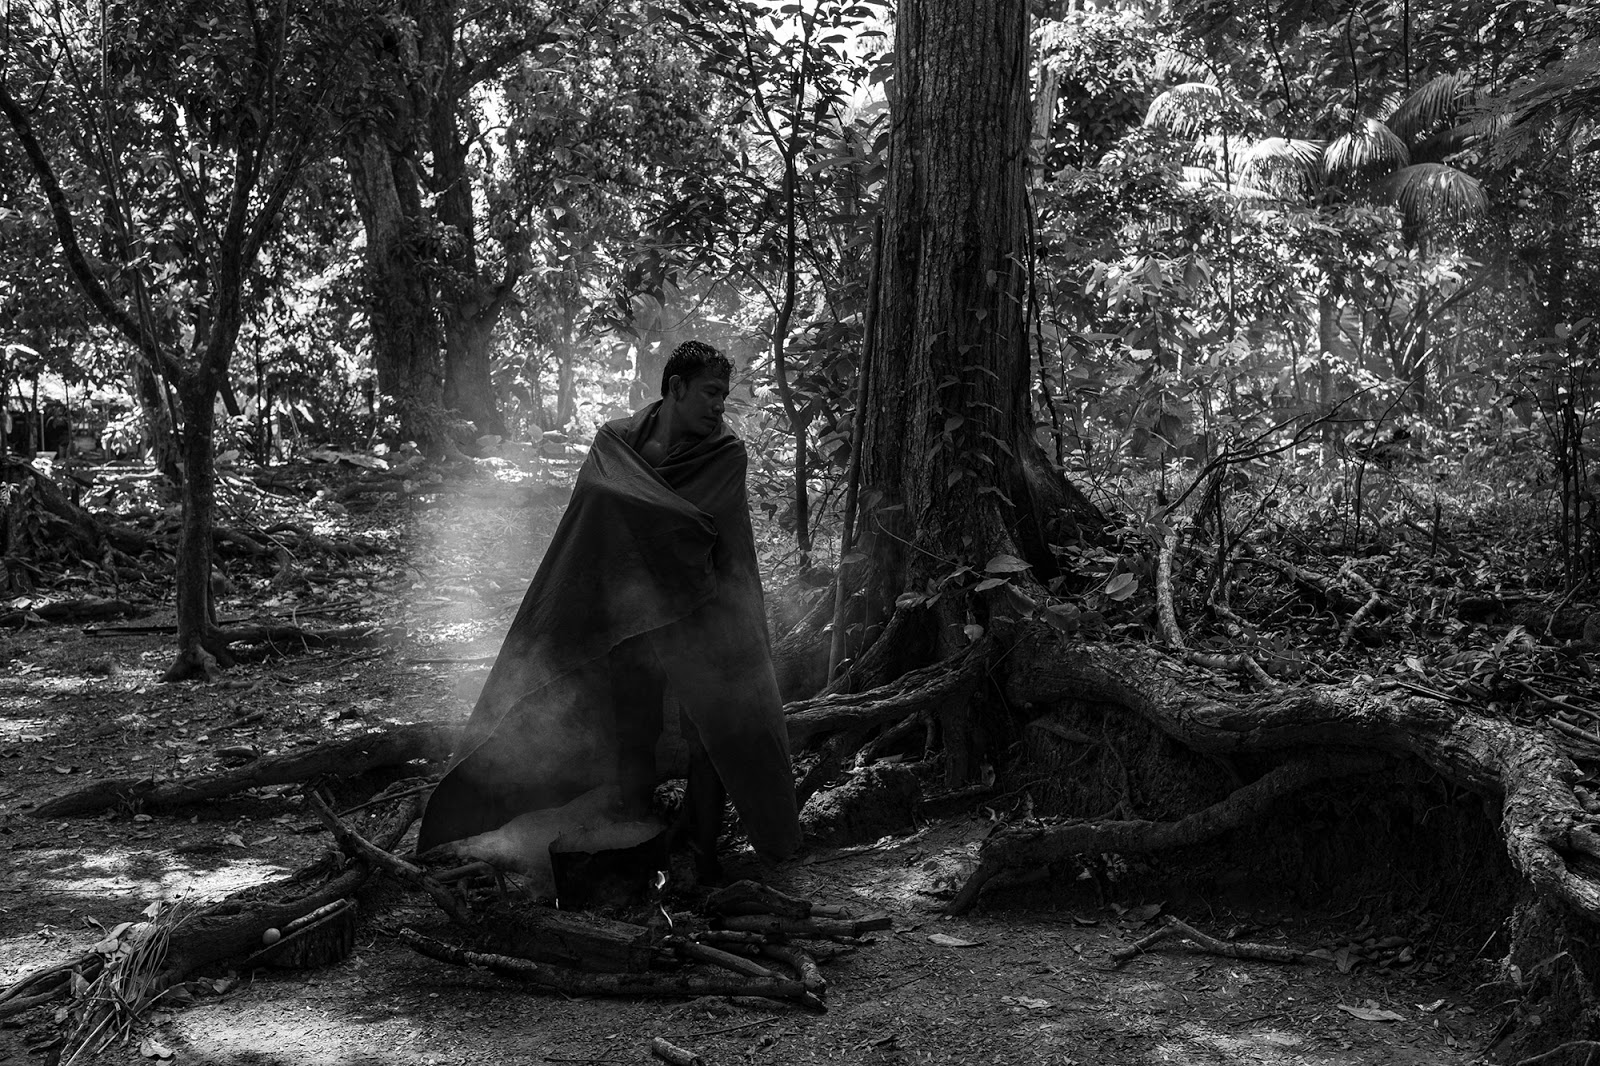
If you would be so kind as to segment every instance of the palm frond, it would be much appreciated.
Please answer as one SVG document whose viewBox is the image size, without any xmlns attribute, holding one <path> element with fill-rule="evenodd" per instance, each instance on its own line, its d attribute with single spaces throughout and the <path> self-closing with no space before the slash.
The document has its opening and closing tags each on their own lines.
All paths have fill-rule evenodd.
<svg viewBox="0 0 1600 1066">
<path fill-rule="evenodd" d="M 1302 195 L 1308 192 L 1319 176 L 1324 145 L 1317 141 L 1278 137 L 1268 137 L 1252 143 L 1240 156 L 1238 168 L 1240 179 L 1262 190 L 1286 197 Z"/>
<path fill-rule="evenodd" d="M 1212 126 L 1223 114 L 1227 102 L 1219 86 L 1202 82 L 1186 82 L 1163 91 L 1151 102 L 1144 121 L 1144 126 L 1161 128 L 1180 136 L 1199 136 Z"/>
<path fill-rule="evenodd" d="M 1405 143 L 1386 125 L 1370 117 L 1362 120 L 1353 131 L 1334 139 L 1323 153 L 1323 171 L 1330 181 L 1346 181 L 1354 178 L 1381 175 L 1406 166 L 1411 162 Z"/>
<path fill-rule="evenodd" d="M 1208 166 L 1182 166 L 1182 177 L 1178 186 L 1187 191 L 1211 190 L 1240 201 L 1255 201 L 1276 199 L 1274 193 L 1239 181 L 1229 182 L 1216 170 Z"/>
<path fill-rule="evenodd" d="M 1487 209 L 1487 196 L 1480 182 L 1465 172 L 1441 163 L 1419 163 L 1402 168 L 1384 180 L 1382 190 L 1400 209 L 1405 220 L 1409 225 L 1420 227 L 1478 216 Z"/>
<path fill-rule="evenodd" d="M 1173 78 L 1183 79 L 1187 82 L 1199 82 L 1214 84 L 1215 77 L 1202 60 L 1174 48 L 1166 47 L 1158 50 L 1153 61 L 1153 76 L 1158 81 Z"/>
<path fill-rule="evenodd" d="M 1413 143 L 1440 124 L 1453 121 L 1473 96 L 1472 84 L 1465 73 L 1453 72 L 1437 76 L 1416 89 L 1396 108 L 1385 123 L 1404 142 Z"/>
</svg>

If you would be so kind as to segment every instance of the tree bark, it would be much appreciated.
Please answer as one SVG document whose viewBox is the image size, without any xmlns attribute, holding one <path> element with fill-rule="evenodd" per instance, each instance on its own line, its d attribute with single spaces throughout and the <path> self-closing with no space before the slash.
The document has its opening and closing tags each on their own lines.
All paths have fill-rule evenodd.
<svg viewBox="0 0 1600 1066">
<path fill-rule="evenodd" d="M 346 153 L 356 203 L 366 234 L 365 260 L 368 316 L 372 332 L 377 387 L 382 397 L 381 413 L 396 418 L 401 436 L 429 449 L 441 441 L 440 416 L 443 406 L 442 343 L 434 299 L 428 243 L 421 226 L 422 207 L 420 183 L 406 152 L 388 143 L 377 129 L 366 129 L 355 136 Z"/>
<path fill-rule="evenodd" d="M 933 599 L 945 578 L 965 565 L 978 573 L 996 552 L 1020 556 L 1040 579 L 1059 572 L 1052 547 L 1097 532 L 1105 520 L 1052 466 L 1034 438 L 1026 301 L 1026 185 L 1030 120 L 1027 5 L 1020 0 L 903 0 L 896 22 L 896 74 L 889 162 L 883 205 L 884 233 L 862 451 L 862 547 L 871 560 L 868 600 L 886 609 L 906 594 Z M 950 595 L 912 625 L 888 626 L 906 648 L 876 656 L 903 669 L 946 656 L 966 644 L 965 624 L 986 622 L 983 602 Z"/>
<path fill-rule="evenodd" d="M 1026 69 L 1028 11 L 1020 0 L 903 0 L 896 21 L 896 78 L 891 106 L 895 113 L 884 202 L 885 236 L 862 466 L 865 527 L 885 603 L 955 565 L 948 552 L 964 540 L 997 550 L 1015 550 L 1008 493 L 1018 479 L 1015 447 L 1022 441 L 1028 376 L 1023 317 L 1026 149 L 1029 127 Z"/>
<path fill-rule="evenodd" d="M 211 594 L 212 534 L 215 518 L 215 471 L 214 462 L 215 391 L 203 374 L 185 377 L 178 386 L 184 421 L 182 440 L 184 462 L 183 511 L 175 573 L 176 612 L 178 649 L 176 659 L 165 675 L 167 680 L 179 680 L 198 675 L 209 676 L 215 671 L 219 656 L 227 663 L 225 644 L 217 633 Z"/>
<path fill-rule="evenodd" d="M 429 132 L 435 166 L 433 186 L 439 190 L 437 220 L 452 236 L 444 254 L 449 280 L 441 292 L 441 306 L 444 329 L 444 406 L 473 423 L 481 434 L 505 435 L 505 425 L 492 382 L 490 344 L 504 304 L 519 274 L 519 263 L 514 260 L 496 282 L 484 276 L 479 262 L 472 179 L 467 163 L 468 149 L 462 137 L 456 100 L 448 98 L 434 102 Z M 457 66 L 453 34 L 435 28 L 425 38 L 425 52 L 447 70 Z"/>
</svg>

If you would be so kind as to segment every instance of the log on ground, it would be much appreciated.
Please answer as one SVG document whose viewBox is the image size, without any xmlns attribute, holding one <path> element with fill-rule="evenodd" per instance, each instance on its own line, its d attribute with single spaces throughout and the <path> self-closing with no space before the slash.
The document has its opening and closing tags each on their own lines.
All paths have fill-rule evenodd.
<svg viewBox="0 0 1600 1066">
<path fill-rule="evenodd" d="M 394 726 L 324 743 L 294 752 L 260 758 L 238 768 L 164 782 L 148 776 L 109 778 L 44 803 L 31 812 L 38 817 L 59 817 L 90 813 L 121 804 L 137 804 L 149 809 L 174 806 L 218 798 L 252 788 L 305 782 L 320 776 L 350 777 L 376 769 L 421 760 L 438 760 L 447 756 L 459 728 L 455 723 L 429 722 Z"/>
</svg>

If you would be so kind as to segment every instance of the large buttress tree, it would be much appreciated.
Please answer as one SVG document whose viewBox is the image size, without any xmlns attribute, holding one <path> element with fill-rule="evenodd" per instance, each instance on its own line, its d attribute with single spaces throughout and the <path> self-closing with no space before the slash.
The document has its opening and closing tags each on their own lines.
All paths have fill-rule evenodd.
<svg viewBox="0 0 1600 1066">
<path fill-rule="evenodd" d="M 1027 122 L 1026 4 L 1019 0 L 902 0 L 898 10 L 893 135 L 861 451 L 863 622 L 888 621 L 825 695 L 790 708 L 790 737 L 801 747 L 826 742 L 801 790 L 809 793 L 870 737 L 930 718 L 938 727 L 948 783 L 960 783 L 985 759 L 1004 775 L 1025 719 L 1082 735 L 1051 716 L 1092 713 L 1143 725 L 1163 743 L 1230 766 L 1232 778 L 1199 791 L 1195 809 L 1172 820 L 1079 820 L 1046 826 L 1030 820 L 988 835 L 975 872 L 951 905 L 968 909 L 997 875 L 1104 850 L 1137 853 L 1208 842 L 1265 816 L 1283 799 L 1320 783 L 1355 776 L 1384 791 L 1422 771 L 1487 799 L 1521 888 L 1507 955 L 1522 971 L 1570 944 L 1570 932 L 1600 919 L 1600 836 L 1574 787 L 1582 775 L 1547 735 L 1382 679 L 1287 687 L 1259 676 L 1254 693 L 1226 695 L 1200 686 L 1193 668 L 1217 669 L 1224 658 L 1187 649 L 1180 624 L 1162 624 L 1164 648 L 1089 641 L 1057 623 L 1074 615 L 1073 540 L 1096 537 L 1102 528 L 1092 508 L 1046 464 L 1032 437 L 1025 316 L 1026 206 L 1023 197 Z M 1592 1001 L 1588 973 L 1600 960 L 1574 949 L 1559 981 L 1573 1005 Z M 1172 554 L 1170 532 L 1149 543 L 1164 623 L 1171 621 Z M 1167 513 L 1151 524 L 1156 534 L 1179 516 Z"/>
<path fill-rule="evenodd" d="M 872 561 L 865 591 L 868 614 L 899 602 L 903 610 L 876 659 L 891 670 L 928 655 L 948 655 L 966 644 L 984 623 L 982 603 L 953 595 L 994 557 L 1004 554 L 1046 580 L 1057 573 L 1055 547 L 1097 532 L 1103 521 L 1093 506 L 1052 469 L 1034 439 L 1026 310 L 1028 283 L 1026 172 L 1030 122 L 1027 5 L 1017 0 L 906 0 L 899 6 L 890 157 L 883 204 L 884 229 L 869 355 L 861 442 L 862 542 Z"/>
</svg>

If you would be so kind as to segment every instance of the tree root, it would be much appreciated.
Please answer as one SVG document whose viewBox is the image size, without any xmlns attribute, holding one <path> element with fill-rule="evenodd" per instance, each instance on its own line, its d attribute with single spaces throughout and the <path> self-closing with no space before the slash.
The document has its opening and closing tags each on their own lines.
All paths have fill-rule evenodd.
<svg viewBox="0 0 1600 1066">
<path fill-rule="evenodd" d="M 415 761 L 443 759 L 448 753 L 459 729 L 457 723 L 431 722 L 396 726 L 330 742 L 290 754 L 261 758 L 235 769 L 173 781 L 158 781 L 151 777 L 126 777 L 105 779 L 40 805 L 31 813 L 48 818 L 84 814 L 123 804 L 151 808 L 168 807 L 223 797 L 250 788 L 299 783 L 321 776 L 349 777 L 379 768 Z"/>
<path fill-rule="evenodd" d="M 841 731 L 863 731 L 897 722 L 909 716 L 924 713 L 950 705 L 962 705 L 968 700 L 985 664 L 980 645 L 974 645 L 950 660 L 910 672 L 888 685 L 862 693 L 848 694 L 826 694 L 785 708 L 785 720 L 791 745 L 799 750 L 820 736 Z"/>
<path fill-rule="evenodd" d="M 1383 758 L 1369 754 L 1344 754 L 1286 762 L 1208 808 L 1172 822 L 1137 820 L 1078 823 L 1020 829 L 1001 829 L 983 843 L 979 866 L 946 908 L 949 913 L 962 914 L 971 909 L 988 881 L 1004 870 L 1042 866 L 1088 852 L 1144 853 L 1204 842 L 1259 819 L 1275 801 L 1320 780 L 1373 770 L 1383 765 Z"/>
<path fill-rule="evenodd" d="M 1454 784 L 1500 800 L 1503 835 L 1511 861 L 1537 892 L 1559 899 L 1589 922 L 1600 922 L 1600 834 L 1573 789 L 1581 773 L 1554 741 L 1541 732 L 1478 714 L 1453 702 L 1433 700 L 1378 681 L 1340 685 L 1305 686 L 1244 701 L 1224 702 L 1190 688 L 1168 659 L 1154 652 L 1101 645 L 1070 646 L 1042 627 L 1015 647 L 1006 661 L 1002 689 L 1011 705 L 1051 703 L 1067 697 L 1118 704 L 1193 751 L 1218 754 L 1336 748 L 1414 757 Z"/>
</svg>

